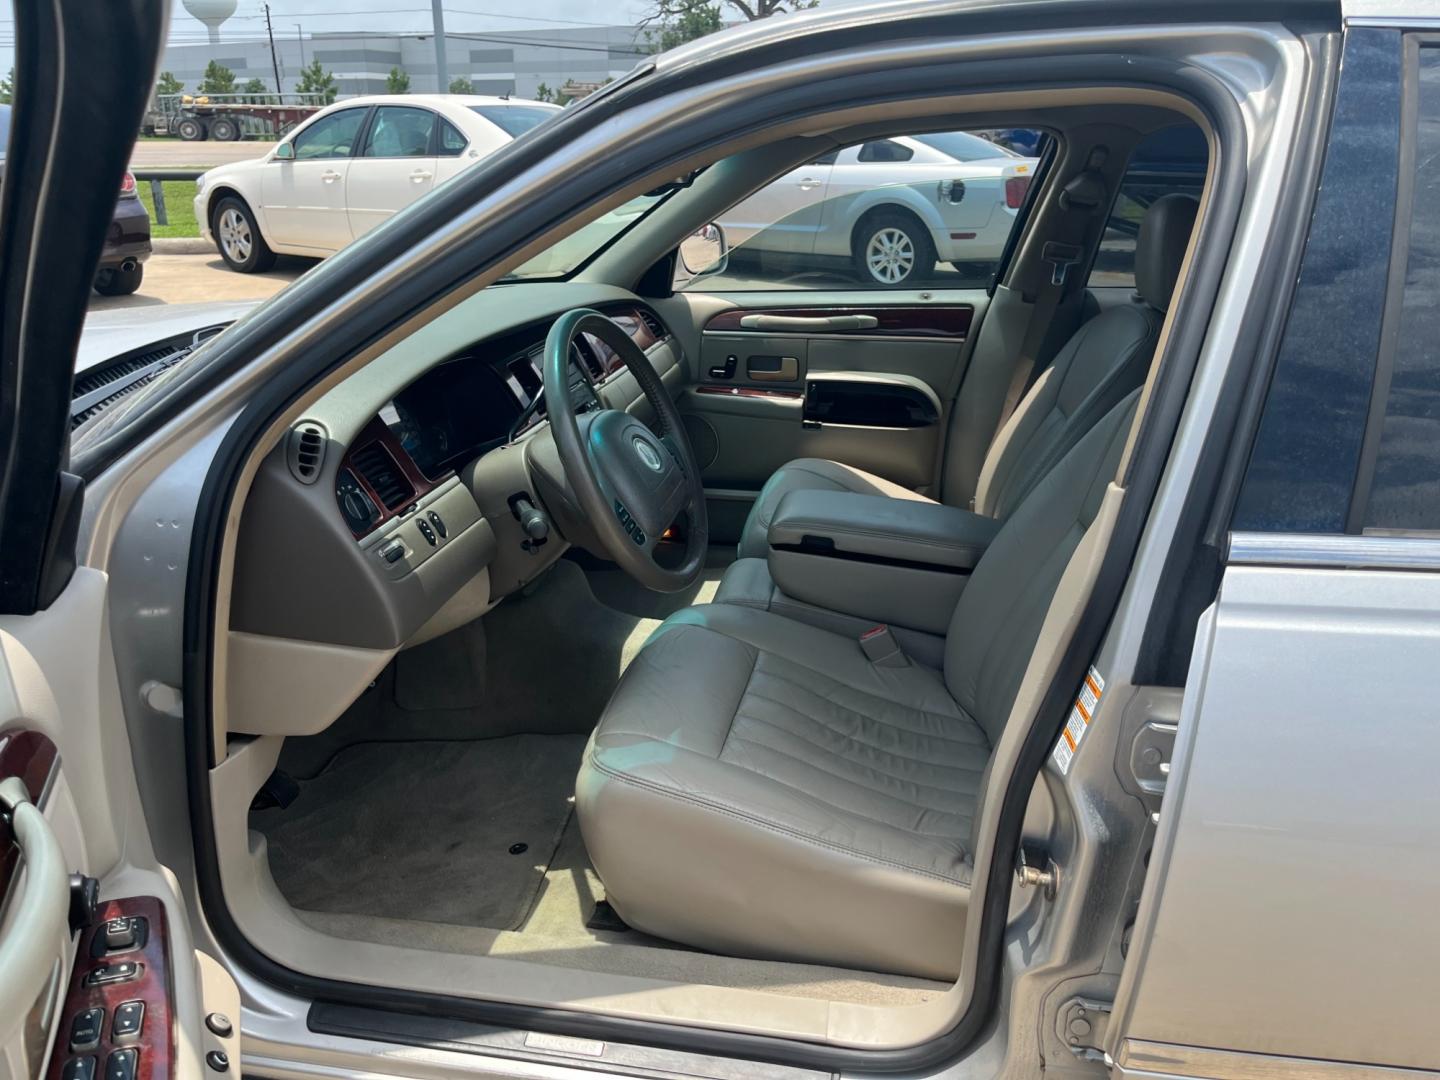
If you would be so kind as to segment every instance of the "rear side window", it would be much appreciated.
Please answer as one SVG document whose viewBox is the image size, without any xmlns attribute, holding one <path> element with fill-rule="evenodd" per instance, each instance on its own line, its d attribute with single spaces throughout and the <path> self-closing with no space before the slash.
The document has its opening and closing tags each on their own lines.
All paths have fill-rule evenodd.
<svg viewBox="0 0 1440 1080">
<path fill-rule="evenodd" d="M 890 140 L 879 140 L 866 143 L 862 146 L 858 156 L 859 162 L 883 162 L 888 163 L 909 161 L 914 155 L 914 150 L 897 142 Z"/>
<path fill-rule="evenodd" d="M 1417 77 L 1405 83 L 1414 96 L 1414 125 L 1402 143 L 1398 191 L 1396 245 L 1390 267 L 1389 287 L 1373 394 L 1351 524 L 1369 532 L 1440 532 L 1440 305 L 1440 43 L 1418 46 L 1408 64 Z"/>
<path fill-rule="evenodd" d="M 1199 196 L 1203 187 L 1209 153 L 1203 134 L 1194 124 L 1154 132 L 1142 140 L 1133 153 L 1110 216 L 1088 283 L 1092 287 L 1134 287 L 1135 246 L 1140 224 L 1148 207 L 1162 196 L 1175 192 L 1184 192 Z"/>
<path fill-rule="evenodd" d="M 428 156 L 434 123 L 437 118 L 430 110 L 411 107 L 391 106 L 380 106 L 376 110 L 374 119 L 370 127 L 362 157 L 400 158 Z"/>
<path fill-rule="evenodd" d="M 561 110 L 532 105 L 518 105 L 487 105 L 471 106 L 472 111 L 499 127 L 512 138 L 522 135 L 555 115 Z"/>
<path fill-rule="evenodd" d="M 438 155 L 444 157 L 459 156 L 465 149 L 467 145 L 467 138 L 447 120 L 441 119 L 438 146 Z"/>
</svg>

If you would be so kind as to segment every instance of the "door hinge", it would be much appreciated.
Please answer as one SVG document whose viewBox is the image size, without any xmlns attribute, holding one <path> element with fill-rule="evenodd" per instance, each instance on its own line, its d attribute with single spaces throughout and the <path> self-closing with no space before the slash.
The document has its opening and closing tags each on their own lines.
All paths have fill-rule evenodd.
<svg viewBox="0 0 1440 1080">
<path fill-rule="evenodd" d="M 1154 822 L 1158 820 L 1159 811 L 1168 782 L 1178 727 L 1178 721 L 1182 695 L 1180 691 L 1172 688 L 1147 687 L 1139 690 L 1127 713 L 1134 730 L 1129 753 L 1127 786 L 1139 797 Z"/>
<path fill-rule="evenodd" d="M 1103 1049 L 1114 1002 L 1102 999 L 1076 996 L 1062 1004 L 1057 1015 L 1057 1036 L 1080 1059 L 1090 1061 L 1102 1061 L 1108 1066 L 1112 1063 Z"/>
</svg>

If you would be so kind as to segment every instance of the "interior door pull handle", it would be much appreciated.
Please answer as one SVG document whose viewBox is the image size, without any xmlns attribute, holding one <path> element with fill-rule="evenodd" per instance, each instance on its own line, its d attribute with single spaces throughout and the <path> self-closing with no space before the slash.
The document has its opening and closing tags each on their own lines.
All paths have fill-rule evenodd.
<svg viewBox="0 0 1440 1080">
<path fill-rule="evenodd" d="M 24 856 L 25 870 L 23 891 L 12 896 L 5 934 L 0 935 L 0 1012 L 0 1045 L 9 1045 L 32 1011 L 37 995 L 51 977 L 68 939 L 69 876 L 60 844 L 41 811 L 31 803 L 26 786 L 18 777 L 11 777 L 0 783 L 0 808 L 10 816 L 15 842 Z"/>
<path fill-rule="evenodd" d="M 869 315 L 797 316 L 764 314 L 743 315 L 740 321 L 741 328 L 775 332 L 828 332 L 875 329 L 879 322 L 877 317 Z"/>
</svg>

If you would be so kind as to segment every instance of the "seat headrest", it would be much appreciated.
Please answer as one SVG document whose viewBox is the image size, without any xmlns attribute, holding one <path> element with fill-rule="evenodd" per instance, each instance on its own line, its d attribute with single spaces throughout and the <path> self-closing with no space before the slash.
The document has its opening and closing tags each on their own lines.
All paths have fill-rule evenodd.
<svg viewBox="0 0 1440 1080">
<path fill-rule="evenodd" d="M 1186 194 L 1172 193 L 1159 198 L 1147 210 L 1141 224 L 1136 245 L 1134 274 L 1137 294 L 1147 303 L 1158 310 L 1167 310 L 1198 211 L 1198 199 Z"/>
</svg>

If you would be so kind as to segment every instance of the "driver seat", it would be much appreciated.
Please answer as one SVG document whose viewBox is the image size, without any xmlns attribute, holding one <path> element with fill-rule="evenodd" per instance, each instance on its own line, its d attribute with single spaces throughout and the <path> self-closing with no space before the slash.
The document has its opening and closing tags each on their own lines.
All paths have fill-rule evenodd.
<svg viewBox="0 0 1440 1080">
<path fill-rule="evenodd" d="M 942 669 L 870 662 L 857 639 L 752 608 L 718 603 L 684 609 L 659 626 L 624 675 L 586 748 L 577 780 L 576 812 L 591 859 L 617 912 L 635 929 L 718 953 L 811 962 L 946 980 L 959 974 L 980 801 L 993 748 L 999 742 L 1052 598 L 1114 475 L 1139 400 L 1137 389 L 1090 429 L 1011 514 L 976 567 L 949 623 Z"/>
</svg>

